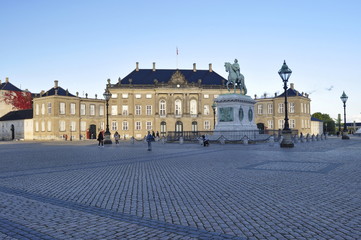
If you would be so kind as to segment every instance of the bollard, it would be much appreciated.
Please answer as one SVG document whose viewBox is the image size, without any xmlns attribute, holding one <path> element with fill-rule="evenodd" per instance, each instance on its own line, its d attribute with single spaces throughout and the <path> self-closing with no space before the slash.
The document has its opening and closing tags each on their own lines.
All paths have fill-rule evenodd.
<svg viewBox="0 0 361 240">
<path fill-rule="evenodd" d="M 272 136 L 270 136 L 268 141 L 269 145 L 269 146 L 273 147 L 275 142 L 274 139 L 274 137 Z"/>
<path fill-rule="evenodd" d="M 166 143 L 165 137 L 162 137 L 161 139 L 161 143 L 164 144 Z"/>
<path fill-rule="evenodd" d="M 243 142 L 244 145 L 248 145 L 248 138 L 249 137 L 245 136 L 242 138 Z"/>
<path fill-rule="evenodd" d="M 183 137 L 180 137 L 179 140 L 179 144 L 183 144 L 184 141 Z"/>
<path fill-rule="evenodd" d="M 225 143 L 225 139 L 222 135 L 219 140 L 221 145 L 224 145 Z"/>
</svg>

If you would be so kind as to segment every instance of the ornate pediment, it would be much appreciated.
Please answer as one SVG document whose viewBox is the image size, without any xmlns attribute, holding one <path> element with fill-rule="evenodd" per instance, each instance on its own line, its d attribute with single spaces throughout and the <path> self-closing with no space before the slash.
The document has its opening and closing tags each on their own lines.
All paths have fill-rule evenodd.
<svg viewBox="0 0 361 240">
<path fill-rule="evenodd" d="M 171 76 L 171 77 L 168 83 L 169 84 L 176 85 L 180 84 L 178 85 L 183 85 L 188 83 L 183 74 L 178 70 Z"/>
</svg>

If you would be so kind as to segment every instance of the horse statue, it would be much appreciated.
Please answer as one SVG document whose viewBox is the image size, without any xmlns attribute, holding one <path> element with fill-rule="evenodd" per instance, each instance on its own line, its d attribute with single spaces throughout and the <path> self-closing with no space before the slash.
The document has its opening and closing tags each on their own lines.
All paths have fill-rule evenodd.
<svg viewBox="0 0 361 240">
<path fill-rule="evenodd" d="M 235 71 L 233 68 L 231 63 L 227 62 L 224 64 L 226 72 L 229 72 L 228 79 L 226 85 L 229 92 L 230 92 L 229 86 L 230 82 L 233 86 L 234 88 L 234 93 L 236 93 L 236 87 L 238 84 L 241 94 L 246 95 L 247 93 L 247 89 L 244 82 L 244 77 L 239 71 Z"/>
</svg>

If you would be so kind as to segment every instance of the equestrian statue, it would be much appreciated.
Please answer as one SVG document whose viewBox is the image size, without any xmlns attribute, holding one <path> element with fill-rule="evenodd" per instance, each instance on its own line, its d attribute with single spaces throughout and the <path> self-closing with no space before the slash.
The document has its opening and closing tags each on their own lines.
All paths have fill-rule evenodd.
<svg viewBox="0 0 361 240">
<path fill-rule="evenodd" d="M 235 59 L 233 64 L 232 64 L 228 62 L 225 63 L 225 68 L 226 72 L 229 72 L 228 79 L 226 85 L 229 92 L 230 92 L 229 84 L 231 83 L 232 84 L 234 89 L 234 93 L 236 93 L 236 86 L 239 86 L 240 92 L 241 94 L 246 95 L 247 93 L 247 89 L 244 82 L 244 76 L 240 73 L 240 69 L 237 58 Z"/>
</svg>

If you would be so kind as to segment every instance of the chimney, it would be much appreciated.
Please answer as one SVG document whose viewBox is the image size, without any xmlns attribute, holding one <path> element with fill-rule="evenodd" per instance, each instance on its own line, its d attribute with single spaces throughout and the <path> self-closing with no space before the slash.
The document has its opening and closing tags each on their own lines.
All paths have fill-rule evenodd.
<svg viewBox="0 0 361 240">
<path fill-rule="evenodd" d="M 290 83 L 290 87 L 293 91 L 294 89 L 294 83 Z"/>
<path fill-rule="evenodd" d="M 209 63 L 209 72 L 213 72 L 212 67 L 212 63 Z"/>
<path fill-rule="evenodd" d="M 54 80 L 54 88 L 58 88 L 58 80 Z"/>
<path fill-rule="evenodd" d="M 79 92 L 76 92 L 76 96 L 79 97 Z"/>
<path fill-rule="evenodd" d="M 9 83 L 9 77 L 6 77 L 6 78 L 5 82 L 8 83 Z"/>
<path fill-rule="evenodd" d="M 193 63 L 193 72 L 196 72 L 196 63 Z"/>
<path fill-rule="evenodd" d="M 136 62 L 136 69 L 134 70 L 139 71 L 139 62 Z"/>
<path fill-rule="evenodd" d="M 152 71 L 156 71 L 155 64 L 155 62 L 153 62 L 153 67 Z"/>
</svg>

